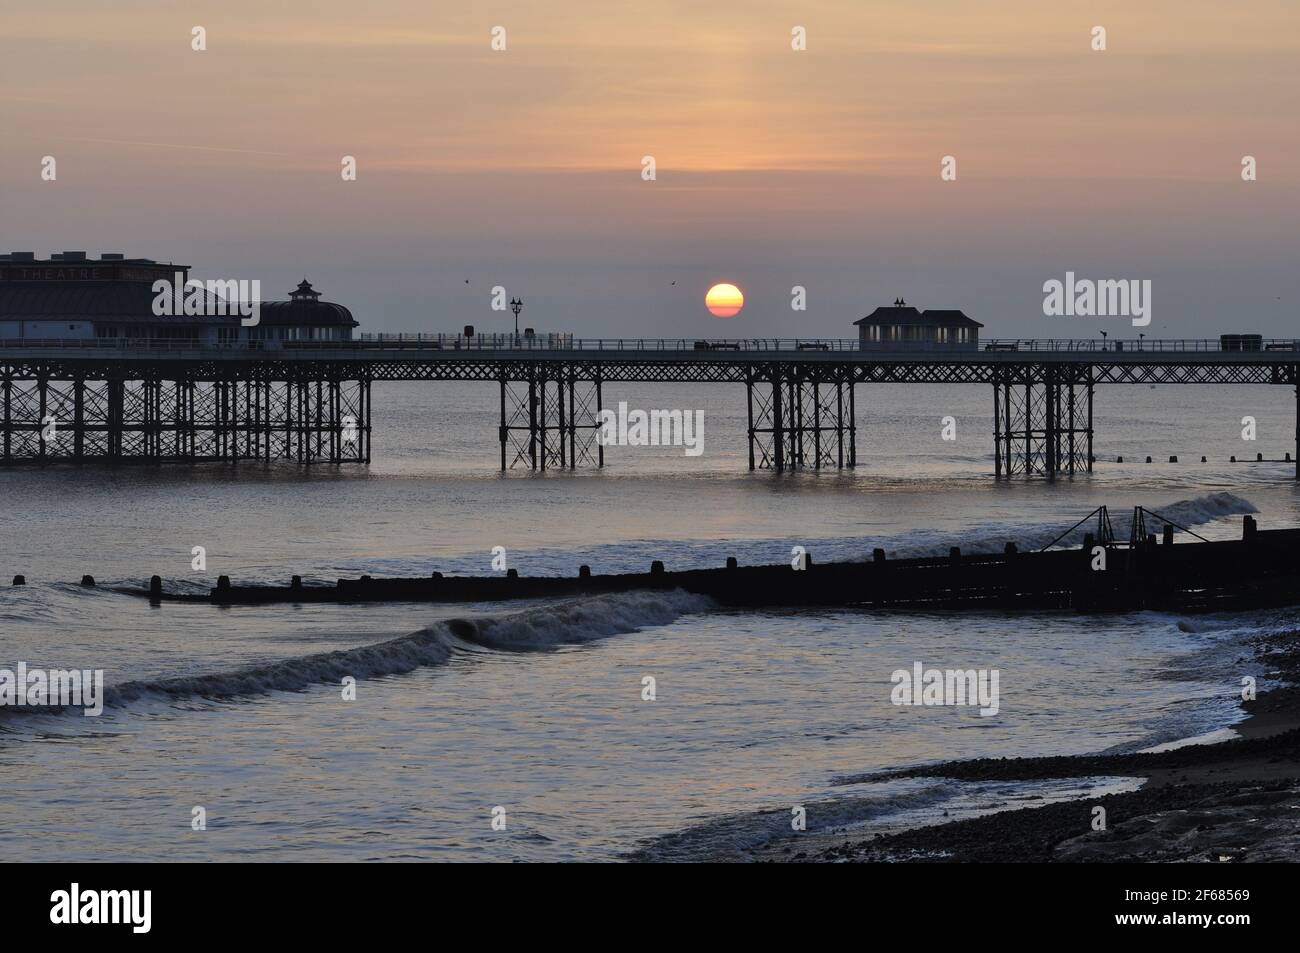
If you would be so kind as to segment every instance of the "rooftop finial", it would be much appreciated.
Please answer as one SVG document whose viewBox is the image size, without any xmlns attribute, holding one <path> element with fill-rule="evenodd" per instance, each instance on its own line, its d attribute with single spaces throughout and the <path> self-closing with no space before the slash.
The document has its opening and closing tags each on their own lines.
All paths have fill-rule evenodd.
<svg viewBox="0 0 1300 953">
<path fill-rule="evenodd" d="M 290 299 L 295 301 L 306 300 L 310 300 L 314 301 L 320 298 L 320 292 L 314 290 L 309 281 L 305 277 L 298 286 L 296 290 L 290 293 Z"/>
</svg>

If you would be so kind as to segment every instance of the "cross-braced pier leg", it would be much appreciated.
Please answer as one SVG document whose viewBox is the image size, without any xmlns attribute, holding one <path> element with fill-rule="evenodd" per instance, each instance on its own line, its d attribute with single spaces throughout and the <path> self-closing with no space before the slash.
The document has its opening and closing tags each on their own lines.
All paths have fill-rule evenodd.
<svg viewBox="0 0 1300 953">
<path fill-rule="evenodd" d="M 0 462 L 205 462 L 284 458 L 303 462 L 370 462 L 370 381 L 337 378 L 284 381 L 267 381 L 246 377 L 213 380 L 175 379 L 169 374 L 128 379 L 108 373 L 97 379 L 78 373 L 59 377 L 43 374 L 19 379 L 8 373 L 0 382 Z"/>
<path fill-rule="evenodd" d="M 767 377 L 750 374 L 746 378 L 748 442 L 750 469 L 812 469 L 852 467 L 856 465 L 856 445 L 855 406 L 852 373 L 849 369 L 777 365 Z"/>
<path fill-rule="evenodd" d="M 1290 370 L 1296 396 L 1295 446 L 1295 480 L 1300 481 L 1300 365 L 1293 365 Z"/>
<path fill-rule="evenodd" d="M 1093 449 L 1092 403 L 1093 383 L 1089 369 L 1063 365 L 1032 365 L 998 370 L 994 376 L 995 476 L 1038 475 L 1054 478 L 1058 475 L 1092 471 Z"/>
<path fill-rule="evenodd" d="M 499 429 L 500 463 L 503 472 L 522 464 L 532 470 L 560 469 L 604 465 L 604 449 L 597 438 L 602 397 L 602 381 L 598 367 L 591 376 L 581 376 L 575 368 L 529 367 L 526 379 L 514 380 L 504 376 L 498 379 L 500 419 Z"/>
</svg>

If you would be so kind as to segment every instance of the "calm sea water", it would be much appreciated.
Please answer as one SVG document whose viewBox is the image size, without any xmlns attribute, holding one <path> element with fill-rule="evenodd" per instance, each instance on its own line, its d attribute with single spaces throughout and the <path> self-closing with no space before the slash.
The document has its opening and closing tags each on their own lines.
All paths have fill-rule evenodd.
<svg viewBox="0 0 1300 953">
<path fill-rule="evenodd" d="M 780 475 L 747 472 L 741 387 L 607 388 L 606 404 L 705 410 L 705 454 L 692 459 L 673 448 L 609 448 L 604 472 L 497 474 L 496 390 L 484 385 L 392 384 L 375 387 L 375 462 L 369 467 L 48 468 L 0 472 L 0 578 L 25 573 L 27 588 L 0 587 L 0 666 L 104 668 L 111 695 L 103 716 L 0 710 L 0 846 L 13 858 L 40 844 L 40 859 L 609 859 L 640 849 L 665 857 L 734 856 L 787 827 L 791 805 L 807 805 L 810 827 L 880 828 L 1059 792 L 1050 785 L 959 786 L 940 781 L 836 784 L 839 778 L 941 758 L 1142 748 L 1230 725 L 1248 636 L 1295 623 L 1288 611 L 1192 619 L 1150 613 L 1088 618 L 1035 614 L 887 615 L 841 612 L 730 612 L 688 596 L 635 594 L 556 604 L 219 607 L 169 604 L 159 608 L 102 587 L 161 574 L 174 589 L 211 585 L 218 574 L 263 582 L 369 573 L 487 572 L 495 545 L 522 574 L 642 569 L 656 557 L 672 567 L 784 561 L 797 543 L 819 560 L 859 557 L 879 545 L 898 555 L 1046 542 L 1102 502 L 1118 513 L 1145 504 L 1214 539 L 1239 534 L 1241 514 L 1257 509 L 1264 528 L 1300 525 L 1293 464 L 1226 462 L 1293 451 L 1294 397 L 1283 388 L 1099 388 L 1096 475 L 1069 480 L 992 483 L 990 395 L 985 388 L 859 387 L 858 470 Z M 890 704 L 890 672 L 913 664 L 1000 670 L 1001 709 L 991 718 L 958 708 L 902 708 Z M 191 547 L 207 548 L 207 572 L 190 571 Z M 957 418 L 958 441 L 940 440 L 941 417 Z M 1258 419 L 1258 442 L 1240 439 L 1244 415 Z M 342 676 L 357 678 L 355 702 L 341 699 Z M 206 809 L 207 830 L 190 829 L 195 806 Z M 445 623 L 466 615 L 477 621 L 471 633 Z M 73 585 L 86 572 L 102 583 L 95 591 Z M 655 678 L 656 700 L 642 700 L 644 677 Z M 493 808 L 505 809 L 506 830 L 492 830 Z"/>
</svg>

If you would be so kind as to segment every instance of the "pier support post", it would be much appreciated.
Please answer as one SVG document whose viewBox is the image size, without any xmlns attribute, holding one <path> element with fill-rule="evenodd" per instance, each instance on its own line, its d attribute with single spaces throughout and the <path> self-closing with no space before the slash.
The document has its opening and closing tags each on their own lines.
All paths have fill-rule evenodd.
<svg viewBox="0 0 1300 953">
<path fill-rule="evenodd" d="M 45 424 L 47 413 L 47 400 L 48 380 L 46 376 L 42 375 L 38 378 L 38 403 L 37 422 L 40 428 L 37 433 L 38 445 L 38 455 L 41 462 L 45 461 L 47 453 L 45 434 Z"/>
<path fill-rule="evenodd" d="M 563 389 L 561 393 L 560 403 L 562 412 L 565 406 L 565 399 L 567 396 L 568 423 L 564 434 L 567 438 L 569 454 L 567 463 L 569 470 L 576 469 L 576 441 L 577 435 L 575 423 L 575 375 L 571 369 L 563 378 Z M 562 452 L 561 457 L 562 466 L 565 462 Z"/>
<path fill-rule="evenodd" d="M 604 467 L 604 449 L 598 439 L 602 394 L 602 382 L 599 368 L 592 369 L 587 377 L 575 366 L 564 366 L 556 373 L 554 368 L 535 364 L 526 368 L 514 368 L 518 376 L 512 376 L 506 367 L 498 378 L 499 400 L 498 440 L 502 473 L 522 463 L 534 470 L 575 468 L 586 465 Z"/>
<path fill-rule="evenodd" d="M 784 471 L 785 465 L 785 435 L 781 395 L 782 385 L 780 371 L 774 371 L 772 382 L 772 391 L 773 395 L 771 407 L 772 419 L 772 439 L 774 468 L 778 472 Z"/>
<path fill-rule="evenodd" d="M 993 413 L 994 433 L 995 467 L 995 479 L 1000 480 L 1003 474 L 1002 447 L 1001 400 L 1002 387 L 995 370 L 993 385 L 994 407 Z"/>
<path fill-rule="evenodd" d="M 1094 448 L 1093 441 L 1094 437 L 1093 414 L 1094 386 L 1093 369 L 1090 364 L 1086 371 L 1086 431 L 1087 453 L 1087 472 L 1092 474 L 1094 462 Z"/>
<path fill-rule="evenodd" d="M 747 415 L 748 455 L 748 464 L 750 472 L 755 470 L 755 447 L 756 435 L 754 421 L 754 381 L 752 368 L 747 368 L 745 374 Z"/>
<path fill-rule="evenodd" d="M 77 376 L 74 381 L 73 449 L 73 457 L 76 462 L 82 462 L 85 448 L 85 379 L 81 376 Z"/>
<path fill-rule="evenodd" d="M 848 418 L 849 440 L 849 452 L 848 465 L 851 469 L 856 467 L 856 428 L 855 373 L 852 368 L 847 368 L 845 386 L 847 387 L 849 400 Z"/>
<path fill-rule="evenodd" d="M 122 455 L 125 383 L 120 375 L 110 374 L 107 384 L 107 455 L 110 461 L 119 461 Z"/>
<path fill-rule="evenodd" d="M 994 414 L 995 478 L 1021 475 L 1054 478 L 1058 475 L 1092 471 L 1093 441 L 1092 409 L 1093 383 L 1090 369 L 1063 364 L 1050 364 L 1000 368 L 994 371 Z"/>
<path fill-rule="evenodd" d="M 752 367 L 745 370 L 748 451 L 751 469 L 793 470 L 854 467 L 856 463 L 856 439 L 854 369 L 850 367 L 829 367 L 818 364 L 802 365 L 770 365 L 761 374 Z"/>
<path fill-rule="evenodd" d="M 595 426 L 599 427 L 599 413 L 603 408 L 602 383 L 602 375 L 600 367 L 598 365 L 595 372 L 595 382 L 594 386 L 595 404 L 594 412 L 595 416 Z M 598 467 L 603 468 L 604 464 L 604 445 L 598 440 L 593 437 L 593 439 L 596 444 L 598 456 Z"/>
<path fill-rule="evenodd" d="M 504 473 L 507 469 L 507 458 L 508 426 L 506 414 L 506 402 L 507 382 L 504 373 L 499 378 L 500 411 L 499 426 L 500 460 L 500 470 Z"/>
<path fill-rule="evenodd" d="M 537 457 L 537 451 L 538 435 L 537 431 L 538 417 L 537 374 L 535 366 L 529 368 L 528 389 L 529 413 L 529 454 L 530 468 L 534 471 L 538 470 Z"/>
<path fill-rule="evenodd" d="M 0 398 L 3 404 L 3 460 L 8 465 L 12 460 L 12 449 L 11 445 L 12 429 L 12 380 L 9 371 L 6 367 L 4 379 L 0 384 Z"/>
</svg>

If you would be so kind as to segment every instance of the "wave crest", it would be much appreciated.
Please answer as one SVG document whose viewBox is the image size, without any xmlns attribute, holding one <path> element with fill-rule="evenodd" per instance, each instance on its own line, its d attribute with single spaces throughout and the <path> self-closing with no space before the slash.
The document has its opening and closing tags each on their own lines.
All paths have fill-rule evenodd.
<svg viewBox="0 0 1300 953">
<path fill-rule="evenodd" d="M 226 698 L 280 691 L 301 691 L 319 683 L 338 683 L 346 676 L 363 679 L 408 673 L 418 668 L 445 664 L 456 649 L 471 645 L 501 651 L 537 651 L 563 644 L 582 643 L 669 623 L 684 614 L 706 611 L 714 605 L 707 598 L 672 590 L 668 592 L 633 592 L 536 607 L 504 616 L 451 619 L 398 638 L 355 648 L 268 662 L 231 671 L 129 682 L 105 689 L 105 705 L 119 706 L 150 697 L 175 699 L 187 697 Z"/>
</svg>

